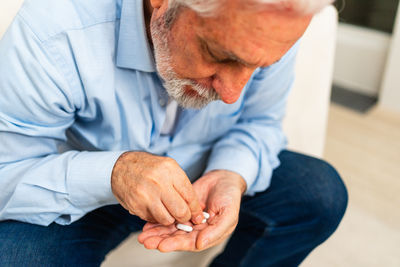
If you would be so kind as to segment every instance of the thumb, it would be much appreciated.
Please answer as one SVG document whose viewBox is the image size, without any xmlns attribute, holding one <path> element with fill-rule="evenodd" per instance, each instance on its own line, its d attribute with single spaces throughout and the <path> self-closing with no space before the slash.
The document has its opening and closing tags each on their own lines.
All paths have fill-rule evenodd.
<svg viewBox="0 0 400 267">
<path fill-rule="evenodd" d="M 231 218 L 231 215 L 227 214 L 219 214 L 214 217 L 208 222 L 209 224 L 205 229 L 200 232 L 196 241 L 196 248 L 202 250 L 213 246 L 218 244 L 228 237 L 232 233 L 236 226 L 236 220 Z"/>
<path fill-rule="evenodd" d="M 192 215 L 191 219 L 194 224 L 201 224 L 204 218 L 203 211 L 203 207 L 205 207 L 205 204 L 201 205 L 200 201 L 198 199 L 197 195 L 193 190 L 194 196 L 192 200 L 193 201 L 188 202 L 189 207 Z"/>
<path fill-rule="evenodd" d="M 203 210 L 199 200 L 198 196 L 188 178 L 184 179 L 180 179 L 182 180 L 177 183 L 179 184 L 174 185 L 175 189 L 187 203 L 190 211 L 191 213 L 191 219 L 194 224 L 199 224 L 203 221 L 204 217 L 202 212 Z"/>
</svg>

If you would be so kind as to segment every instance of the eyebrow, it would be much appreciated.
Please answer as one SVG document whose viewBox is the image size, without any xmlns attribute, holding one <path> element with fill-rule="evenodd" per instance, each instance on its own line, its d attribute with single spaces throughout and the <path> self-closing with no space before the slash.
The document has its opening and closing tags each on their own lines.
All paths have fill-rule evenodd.
<svg viewBox="0 0 400 267">
<path fill-rule="evenodd" d="M 231 51 L 220 48 L 222 47 L 217 43 L 212 41 L 208 41 L 210 42 L 219 47 L 220 52 L 223 54 L 230 60 L 238 62 L 246 66 L 246 67 L 253 68 L 258 66 L 258 64 L 254 63 L 250 63 L 244 60 Z M 207 50 L 210 50 L 210 48 L 208 45 L 208 44 L 207 40 L 204 39 L 198 36 L 198 38 L 203 44 L 203 45 L 207 47 Z M 213 56 L 212 54 L 211 56 Z"/>
</svg>

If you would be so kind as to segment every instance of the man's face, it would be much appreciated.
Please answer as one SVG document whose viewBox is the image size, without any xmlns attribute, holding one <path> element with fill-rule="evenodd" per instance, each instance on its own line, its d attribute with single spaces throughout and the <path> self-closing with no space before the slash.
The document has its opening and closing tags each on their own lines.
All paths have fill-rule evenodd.
<svg viewBox="0 0 400 267">
<path fill-rule="evenodd" d="M 157 68 L 164 81 L 164 85 L 168 93 L 182 106 L 188 108 L 202 108 L 210 102 L 219 99 L 228 104 L 234 103 L 240 96 L 242 90 L 256 68 L 268 66 L 279 60 L 302 35 L 310 22 L 312 16 L 298 16 L 280 11 L 254 11 L 243 7 L 240 1 L 231 0 L 226 2 L 217 16 L 209 17 L 201 17 L 188 8 L 180 8 L 171 25 L 166 25 L 167 1 L 158 9 L 154 10 L 151 23 L 152 40 L 154 45 Z"/>
</svg>

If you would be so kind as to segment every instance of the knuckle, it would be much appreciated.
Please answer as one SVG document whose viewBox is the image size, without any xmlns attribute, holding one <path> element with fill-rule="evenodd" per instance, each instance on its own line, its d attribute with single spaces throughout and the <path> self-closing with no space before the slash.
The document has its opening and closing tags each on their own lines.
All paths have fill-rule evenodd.
<svg viewBox="0 0 400 267">
<path fill-rule="evenodd" d="M 190 220 L 190 213 L 187 208 L 182 208 L 184 209 L 178 209 L 175 214 L 178 220 L 185 222 Z"/>
<path fill-rule="evenodd" d="M 132 199 L 129 199 L 127 204 L 128 204 L 129 209 L 129 213 L 133 215 L 135 215 L 141 218 L 145 218 L 147 215 L 146 209 L 145 206 Z"/>
<path fill-rule="evenodd" d="M 195 209 L 197 206 L 195 200 L 196 199 L 194 195 L 194 192 L 189 189 L 183 191 L 185 199 L 186 199 L 186 202 L 187 200 L 189 204 L 191 209 Z"/>
<path fill-rule="evenodd" d="M 147 221 L 147 217 L 146 214 L 145 214 L 140 211 L 136 211 L 132 213 L 131 214 L 136 216 L 142 219 Z"/>
<path fill-rule="evenodd" d="M 177 162 L 173 159 L 169 157 L 165 157 L 160 163 L 161 166 L 160 167 L 165 168 L 172 169 L 170 168 L 175 168 L 177 164 Z"/>
<path fill-rule="evenodd" d="M 170 225 L 174 223 L 174 219 L 169 217 L 165 217 L 158 223 L 162 223 L 161 224 L 166 226 Z"/>
</svg>

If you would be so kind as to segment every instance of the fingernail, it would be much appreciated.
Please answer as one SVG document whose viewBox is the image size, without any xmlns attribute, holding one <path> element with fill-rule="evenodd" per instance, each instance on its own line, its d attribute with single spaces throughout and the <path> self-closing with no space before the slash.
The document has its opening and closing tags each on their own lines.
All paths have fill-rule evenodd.
<svg viewBox="0 0 400 267">
<path fill-rule="evenodd" d="M 204 217 L 200 214 L 201 215 L 196 216 L 195 220 L 194 220 L 196 224 L 200 224 L 202 222 L 203 218 Z"/>
</svg>

